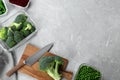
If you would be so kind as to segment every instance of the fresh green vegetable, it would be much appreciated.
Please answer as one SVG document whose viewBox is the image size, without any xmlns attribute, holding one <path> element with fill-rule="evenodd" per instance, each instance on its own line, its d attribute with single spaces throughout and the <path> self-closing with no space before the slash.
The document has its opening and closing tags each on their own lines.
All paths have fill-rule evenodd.
<svg viewBox="0 0 120 80">
<path fill-rule="evenodd" d="M 23 32 L 25 37 L 27 36 L 34 31 L 35 31 L 35 27 L 33 27 L 33 25 L 29 22 L 24 22 L 24 26 L 22 30 L 20 31 Z"/>
<path fill-rule="evenodd" d="M 6 43 L 10 48 L 14 46 L 15 44 L 16 46 L 16 41 L 15 43 L 13 36 L 12 38 L 11 36 L 7 38 Z"/>
<path fill-rule="evenodd" d="M 63 66 L 63 62 L 61 57 L 57 56 L 45 56 L 47 57 L 42 57 L 42 60 L 41 58 L 39 62 L 40 68 L 40 70 L 42 70 L 46 72 L 47 72 L 47 74 L 53 78 L 55 80 L 60 80 L 61 78 L 61 74 L 59 73 L 59 69 L 62 64 Z"/>
<path fill-rule="evenodd" d="M 14 33 L 11 28 L 8 28 L 7 36 L 10 37 L 10 36 L 13 37 L 14 35 Z"/>
<path fill-rule="evenodd" d="M 17 16 L 14 22 L 17 23 L 23 23 L 27 20 L 27 16 L 25 14 L 21 14 Z"/>
<path fill-rule="evenodd" d="M 15 43 L 19 43 L 22 39 L 23 41 L 24 37 L 21 32 L 17 31 L 15 31 L 14 34 L 14 40 L 17 42 Z"/>
<path fill-rule="evenodd" d="M 22 22 L 18 23 L 13 22 L 11 25 L 11 29 L 15 31 L 17 31 L 21 30 L 23 26 Z"/>
<path fill-rule="evenodd" d="M 22 14 L 18 15 L 14 21 L 13 23 L 12 21 L 12 24 L 10 26 L 1 28 L 0 31 L 0 39 L 6 42 L 6 43 L 10 48 L 14 46 L 22 40 L 33 32 L 35 31 L 35 27 L 29 22 L 27 20 L 27 16 L 25 14 Z"/>
<path fill-rule="evenodd" d="M 7 27 L 4 27 L 0 29 L 0 39 L 4 41 L 6 41 L 7 37 L 7 33 L 8 29 Z"/>
<path fill-rule="evenodd" d="M 0 0 L 0 15 L 4 14 L 6 11 L 5 4 L 4 6 L 3 0 Z"/>
<path fill-rule="evenodd" d="M 101 73 L 93 68 L 89 66 L 85 65 L 81 66 L 80 67 L 77 74 L 76 75 L 75 80 L 100 80 L 101 76 Z"/>
</svg>

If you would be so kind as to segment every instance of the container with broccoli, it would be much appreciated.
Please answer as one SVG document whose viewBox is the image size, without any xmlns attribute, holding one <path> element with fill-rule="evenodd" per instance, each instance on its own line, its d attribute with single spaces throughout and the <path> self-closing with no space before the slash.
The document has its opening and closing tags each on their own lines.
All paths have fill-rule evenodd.
<svg viewBox="0 0 120 80">
<path fill-rule="evenodd" d="M 24 14 L 19 14 L 11 24 L 12 25 L 10 25 L 6 27 L 2 27 L 0 30 L 0 39 L 6 43 L 9 48 L 11 48 L 18 44 L 20 42 L 25 38 L 35 31 L 36 29 L 32 23 L 28 20 L 28 16 L 27 16 Z"/>
</svg>

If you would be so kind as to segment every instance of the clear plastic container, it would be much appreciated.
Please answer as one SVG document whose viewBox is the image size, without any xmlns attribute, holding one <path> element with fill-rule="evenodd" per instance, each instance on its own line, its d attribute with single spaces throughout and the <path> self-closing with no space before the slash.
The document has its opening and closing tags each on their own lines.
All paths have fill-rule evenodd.
<svg viewBox="0 0 120 80">
<path fill-rule="evenodd" d="M 14 46 L 11 48 L 9 48 L 5 42 L 1 40 L 0 41 L 0 42 L 4 48 L 10 51 L 11 51 L 18 47 L 24 43 L 31 38 L 37 33 L 38 29 L 35 24 L 34 20 L 24 11 L 18 11 L 18 12 L 9 17 L 9 18 L 2 23 L 0 24 L 0 28 L 8 26 L 7 27 L 15 20 L 15 18 L 20 14 L 24 14 L 28 17 L 27 21 L 31 22 L 34 27 L 35 27 L 35 31 L 33 32 L 25 38 L 18 43 Z"/>
<path fill-rule="evenodd" d="M 21 5 L 14 4 L 9 1 L 8 1 L 10 5 L 12 5 L 21 9 L 27 9 L 31 1 L 29 0 L 29 1 L 25 7 L 19 6 Z"/>
<path fill-rule="evenodd" d="M 99 72 L 99 70 L 94 66 L 90 65 L 86 63 L 82 63 L 79 67 L 75 75 L 74 80 L 76 80 L 76 78 L 81 67 L 86 66 L 92 67 L 94 69 Z M 98 80 L 102 80 L 102 75 L 101 73 L 101 78 Z"/>
<path fill-rule="evenodd" d="M 5 16 L 8 12 L 8 10 L 5 0 L 2 0 L 6 9 L 6 12 L 4 14 L 0 15 L 0 17 L 3 16 Z"/>
</svg>

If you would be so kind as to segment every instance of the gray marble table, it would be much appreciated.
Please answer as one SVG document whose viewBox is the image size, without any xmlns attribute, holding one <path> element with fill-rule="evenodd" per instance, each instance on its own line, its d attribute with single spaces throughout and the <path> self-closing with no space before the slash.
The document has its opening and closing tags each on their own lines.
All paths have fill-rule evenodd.
<svg viewBox="0 0 120 80">
<path fill-rule="evenodd" d="M 31 43 L 39 47 L 42 47 L 47 44 L 51 42 L 54 42 L 55 44 L 51 51 L 52 52 L 59 55 L 69 59 L 69 64 L 67 68 L 67 70 L 71 70 L 75 73 L 77 70 L 80 64 L 85 63 L 89 64 L 94 66 L 101 71 L 103 76 L 102 80 L 120 80 L 120 0 L 31 0 L 31 2 L 30 6 L 26 11 L 33 19 L 36 23 L 37 27 L 39 27 L 39 30 L 36 36 L 35 36 L 25 44 L 15 50 L 15 52 L 17 63 L 20 59 L 22 54 L 27 43 Z M 19 77 L 18 75 L 19 80 L 35 80 L 35 79 L 23 74 L 19 73 Z M 16 8 L 14 8 L 14 10 L 19 10 Z M 13 9 L 12 7 L 11 10 Z"/>
</svg>

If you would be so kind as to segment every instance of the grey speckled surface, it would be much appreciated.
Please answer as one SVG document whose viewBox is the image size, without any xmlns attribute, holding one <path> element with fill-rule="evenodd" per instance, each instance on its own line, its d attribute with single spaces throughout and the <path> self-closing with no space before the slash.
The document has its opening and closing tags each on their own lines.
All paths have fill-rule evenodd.
<svg viewBox="0 0 120 80">
<path fill-rule="evenodd" d="M 37 25 L 40 29 L 37 35 L 32 39 L 28 42 L 40 47 L 42 47 L 47 44 L 51 42 L 55 42 L 55 45 L 51 51 L 59 55 L 69 59 L 70 62 L 68 66 L 67 70 L 71 70 L 75 73 L 77 70 L 78 66 L 82 63 L 86 63 L 94 66 L 101 71 L 103 75 L 103 79 L 101 80 L 120 80 L 120 28 L 120 0 L 31 0 L 31 5 L 27 11 L 35 21 L 36 21 Z M 25 49 L 25 44 L 18 49 L 16 51 L 17 57 L 17 61 L 19 61 L 20 57 L 22 54 L 24 47 Z M 22 74 L 19 74 L 19 80 L 36 80 Z"/>
</svg>

